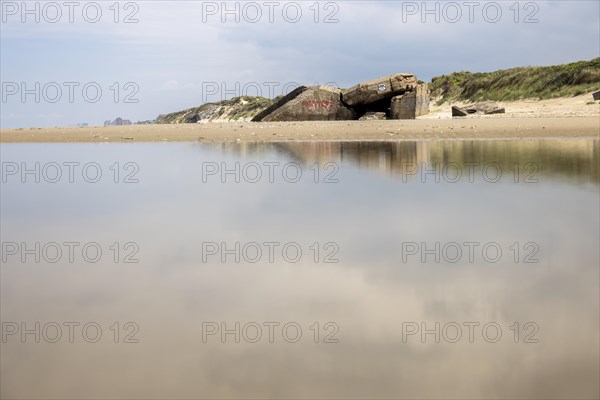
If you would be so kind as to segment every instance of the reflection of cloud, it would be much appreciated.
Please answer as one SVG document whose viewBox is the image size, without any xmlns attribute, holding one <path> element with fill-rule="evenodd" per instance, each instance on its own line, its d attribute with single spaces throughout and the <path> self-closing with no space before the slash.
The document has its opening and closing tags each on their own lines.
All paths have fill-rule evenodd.
<svg viewBox="0 0 600 400">
<path fill-rule="evenodd" d="M 140 183 L 129 186 L 115 183 L 63 185 L 10 183 L 2 186 L 2 237 L 4 241 L 96 241 L 109 245 L 115 241 L 136 241 L 140 248 L 140 264 L 113 264 L 111 254 L 99 264 L 73 263 L 44 264 L 9 262 L 2 265 L 2 321 L 97 321 L 105 330 L 102 343 L 2 343 L 2 397 L 17 397 L 26 391 L 28 397 L 234 398 L 238 397 L 317 398 L 545 398 L 598 397 L 598 203 L 598 191 L 563 182 L 578 182 L 577 174 L 535 185 L 403 184 L 353 161 L 380 157 L 371 148 L 349 147 L 353 160 L 341 165 L 338 184 L 297 183 L 223 184 L 218 179 L 202 183 L 202 162 L 289 161 L 292 155 L 309 163 L 339 156 L 339 146 L 292 149 L 238 145 L 238 153 L 198 144 L 71 144 L 67 145 L 2 145 L 2 161 L 97 161 L 103 165 L 134 160 L 140 167 Z M 514 241 L 537 241 L 540 245 L 539 264 L 514 264 L 509 256 L 498 264 L 403 264 L 398 251 L 401 241 L 495 241 L 508 245 Z M 201 263 L 202 241 L 297 241 L 306 248 L 315 242 L 336 241 L 340 245 L 339 264 L 313 263 L 310 253 L 299 263 Z M 202 322 L 298 322 L 304 330 L 302 342 L 221 343 L 218 338 L 202 344 Z M 459 343 L 422 344 L 417 336 L 402 343 L 402 322 L 498 322 L 504 331 L 500 343 L 485 343 L 479 330 L 473 344 L 465 336 Z M 110 327 L 115 321 L 139 323 L 139 345 L 114 344 Z M 339 344 L 315 344 L 310 326 L 332 321 L 339 325 Z M 538 323 L 538 344 L 514 343 L 512 324 Z M 536 141 L 549 164 L 563 165 L 547 142 Z M 583 162 L 573 155 L 582 151 L 561 143 L 576 165 Z M 474 146 L 474 158 L 493 149 Z M 414 145 L 406 157 L 417 155 Z M 439 150 L 431 145 L 429 158 Z"/>
</svg>

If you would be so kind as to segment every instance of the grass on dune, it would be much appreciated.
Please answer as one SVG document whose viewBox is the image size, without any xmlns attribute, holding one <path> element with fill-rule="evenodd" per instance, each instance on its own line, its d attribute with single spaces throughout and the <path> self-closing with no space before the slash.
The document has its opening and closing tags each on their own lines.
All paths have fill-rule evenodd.
<svg viewBox="0 0 600 400">
<path fill-rule="evenodd" d="M 600 89 L 600 58 L 596 58 L 590 61 L 581 61 L 573 63 L 554 66 L 538 67 L 522 67 L 503 70 L 487 73 L 474 73 L 463 71 L 433 78 L 430 84 L 431 96 L 438 99 L 438 105 L 448 101 L 468 101 L 472 102 L 485 100 L 502 101 L 511 101 L 523 99 L 545 99 L 576 96 Z"/>
</svg>

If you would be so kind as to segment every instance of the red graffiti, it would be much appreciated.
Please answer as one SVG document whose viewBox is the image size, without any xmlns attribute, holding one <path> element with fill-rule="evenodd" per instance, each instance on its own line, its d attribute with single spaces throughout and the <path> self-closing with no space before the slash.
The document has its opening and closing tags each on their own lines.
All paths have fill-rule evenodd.
<svg viewBox="0 0 600 400">
<path fill-rule="evenodd" d="M 304 100 L 301 102 L 302 110 L 310 112 L 323 112 L 330 111 L 335 103 L 330 100 Z"/>
</svg>

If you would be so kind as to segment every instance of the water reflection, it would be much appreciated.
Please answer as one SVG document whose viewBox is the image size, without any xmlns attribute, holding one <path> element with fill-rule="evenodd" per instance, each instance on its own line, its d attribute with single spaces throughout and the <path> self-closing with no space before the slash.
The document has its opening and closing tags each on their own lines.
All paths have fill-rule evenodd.
<svg viewBox="0 0 600 400">
<path fill-rule="evenodd" d="M 597 398 L 599 394 L 599 256 L 598 140 L 543 141 L 461 142 L 232 144 L 219 146 L 199 144 L 153 144 L 1 145 L 2 162 L 96 162 L 102 166 L 134 162 L 139 165 L 139 184 L 115 184 L 111 178 L 97 182 L 23 183 L 12 178 L 1 185 L 2 242 L 27 243 L 29 250 L 37 243 L 97 242 L 105 253 L 98 262 L 61 258 L 57 263 L 13 254 L 1 262 L 1 322 L 24 323 L 30 331 L 40 321 L 39 344 L 34 333 L 8 335 L 0 351 L 2 398 L 312 398 Z M 539 185 L 507 180 L 493 185 L 478 178 L 474 184 L 437 184 L 432 180 L 402 182 L 403 163 L 474 163 L 540 163 Z M 338 183 L 245 181 L 202 179 L 203 162 L 251 162 L 340 163 Z M 250 252 L 235 262 L 235 255 L 206 257 L 203 242 L 228 245 L 279 242 L 273 263 L 266 256 L 254 263 Z M 465 253 L 456 261 L 453 253 L 403 258 L 406 242 L 429 247 L 457 242 Z M 93 344 L 82 338 L 81 329 L 88 322 L 97 322 L 104 334 Z M 280 255 L 283 244 L 294 242 L 301 246 L 304 256 L 294 263 Z M 293 322 L 302 329 L 302 337 L 295 343 L 281 336 L 283 325 Z M 137 263 L 123 263 L 129 241 L 138 244 Z M 496 243 L 504 253 L 499 260 L 480 251 L 485 244 Z M 336 263 L 324 263 L 330 241 L 337 245 Z M 220 332 L 205 337 L 207 326 L 230 329 L 223 344 Z M 137 323 L 139 343 L 123 343 L 134 330 L 127 322 Z M 51 321 L 63 326 L 62 337 L 55 344 L 47 340 L 55 337 Z M 480 242 L 471 263 L 464 243 Z M 422 323 L 434 333 L 405 335 Z M 64 323 L 77 322 L 73 344 Z M 483 327 L 493 322 L 503 331 L 497 342 L 493 324 L 483 336 Z M 260 340 L 252 342 L 255 337 L 254 322 L 263 328 Z M 266 323 L 276 323 L 272 343 Z M 333 332 L 337 343 L 323 343 Z M 122 249 L 115 262 L 114 242 Z M 455 343 L 457 325 L 463 332 Z M 537 262 L 524 262 L 530 254 Z M 286 338 L 296 337 L 293 327 Z M 315 261 L 314 243 L 320 251 Z"/>
<path fill-rule="evenodd" d="M 579 183 L 600 183 L 600 139 L 582 139 L 514 140 L 473 140 L 374 142 L 288 142 L 272 144 L 268 143 L 240 143 L 206 144 L 243 157 L 265 154 L 274 150 L 291 160 L 307 165 L 316 162 L 352 163 L 362 169 L 370 169 L 405 180 L 413 180 L 421 177 L 420 170 L 415 174 L 415 165 L 421 170 L 438 170 L 440 174 L 450 163 L 465 172 L 464 179 L 468 178 L 469 165 L 475 177 L 481 177 L 482 168 L 496 163 L 505 173 L 512 174 L 513 180 L 541 177 Z M 450 180 L 456 177 L 456 172 L 448 168 L 447 173 Z M 489 170 L 489 176 L 493 179 L 495 171 Z M 519 176 L 515 172 L 516 165 L 520 167 Z"/>
</svg>

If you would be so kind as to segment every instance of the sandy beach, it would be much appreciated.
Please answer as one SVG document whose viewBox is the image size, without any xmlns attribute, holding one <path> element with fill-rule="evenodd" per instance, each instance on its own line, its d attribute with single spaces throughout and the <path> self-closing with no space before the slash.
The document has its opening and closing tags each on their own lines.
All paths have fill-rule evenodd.
<svg viewBox="0 0 600 400">
<path fill-rule="evenodd" d="M 379 141 L 445 139 L 491 139 L 600 137 L 600 102 L 590 103 L 591 94 L 577 97 L 539 101 L 525 101 L 500 103 L 506 110 L 506 114 L 457 118 L 451 118 L 449 103 L 437 106 L 432 102 L 430 114 L 415 120 L 333 121 L 279 122 L 243 122 L 180 124 L 163 124 L 93 127 L 0 129 L 0 143 L 25 142 L 143 142 L 196 141 L 219 142 L 272 142 L 305 140 L 316 141 Z"/>
</svg>

